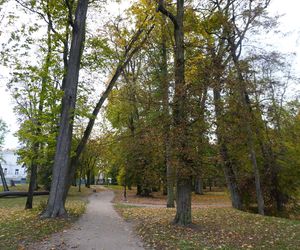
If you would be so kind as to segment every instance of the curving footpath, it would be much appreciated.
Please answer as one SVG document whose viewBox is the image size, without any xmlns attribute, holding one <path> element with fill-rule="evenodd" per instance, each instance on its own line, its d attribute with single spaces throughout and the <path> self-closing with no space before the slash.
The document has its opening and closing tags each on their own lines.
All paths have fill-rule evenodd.
<svg viewBox="0 0 300 250">
<path fill-rule="evenodd" d="M 74 225 L 71 229 L 53 235 L 48 241 L 44 241 L 30 247 L 30 250 L 34 249 L 45 250 L 53 249 L 62 250 L 70 249 L 83 250 L 143 250 L 142 243 L 136 235 L 134 235 L 131 224 L 123 220 L 114 209 L 111 201 L 115 194 L 111 191 L 102 191 L 104 192 L 95 193 L 90 196 L 86 212 Z"/>
</svg>

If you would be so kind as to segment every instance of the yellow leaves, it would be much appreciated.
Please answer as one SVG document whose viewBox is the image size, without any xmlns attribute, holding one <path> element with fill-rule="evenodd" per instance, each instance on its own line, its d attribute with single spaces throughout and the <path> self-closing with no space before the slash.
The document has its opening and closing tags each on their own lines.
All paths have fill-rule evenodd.
<svg viewBox="0 0 300 250">
<path fill-rule="evenodd" d="M 17 249 L 20 250 L 25 250 L 25 247 L 21 245 L 20 246 L 19 245 Z"/>
<path fill-rule="evenodd" d="M 0 250 L 13 249 L 24 249 L 25 244 L 32 241 L 40 240 L 55 232 L 59 231 L 71 225 L 71 218 L 61 219 L 39 219 L 40 208 L 44 206 L 37 206 L 37 208 L 30 210 L 24 210 L 25 199 L 21 198 L 7 200 L 1 199 L 0 208 Z M 76 196 L 73 189 L 71 189 L 71 197 L 66 203 L 66 208 L 72 218 L 77 217 L 83 213 L 85 209 L 85 203 L 78 194 Z M 45 196 L 42 201 L 40 198 L 35 197 L 35 199 L 43 202 L 46 198 Z M 83 189 L 85 196 L 88 192 Z M 6 207 L 4 202 L 5 202 L 10 203 Z"/>
<path fill-rule="evenodd" d="M 263 217 L 227 208 L 215 209 L 210 208 L 206 209 L 193 209 L 193 218 L 194 224 L 190 227 L 181 227 L 171 224 L 175 213 L 175 209 L 157 208 L 146 208 L 123 206 L 118 206 L 119 212 L 128 219 L 133 220 L 137 223 L 137 232 L 143 239 L 148 247 L 154 249 L 250 249 L 298 249 L 294 247 L 300 245 L 300 223 L 296 221 L 290 221 L 278 218 Z"/>
</svg>

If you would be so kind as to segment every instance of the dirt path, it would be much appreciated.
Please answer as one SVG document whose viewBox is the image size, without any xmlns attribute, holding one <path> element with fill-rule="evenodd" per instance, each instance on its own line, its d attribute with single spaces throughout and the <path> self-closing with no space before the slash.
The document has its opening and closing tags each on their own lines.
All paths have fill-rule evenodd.
<svg viewBox="0 0 300 250">
<path fill-rule="evenodd" d="M 44 241 L 35 246 L 31 246 L 30 250 L 34 249 L 43 250 L 55 249 L 60 250 L 70 249 L 91 250 L 140 250 L 144 249 L 140 240 L 133 234 L 131 225 L 120 218 L 114 209 L 111 201 L 115 194 L 111 191 L 103 191 L 92 195 L 89 197 L 89 201 L 86 212 L 74 225 L 71 229 L 53 235 L 48 241 Z"/>
</svg>

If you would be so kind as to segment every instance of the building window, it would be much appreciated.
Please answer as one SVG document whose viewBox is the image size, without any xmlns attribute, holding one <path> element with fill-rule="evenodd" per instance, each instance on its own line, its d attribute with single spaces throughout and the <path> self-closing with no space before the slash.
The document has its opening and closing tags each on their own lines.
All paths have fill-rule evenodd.
<svg viewBox="0 0 300 250">
<path fill-rule="evenodd" d="M 15 175 L 18 175 L 19 173 L 19 169 L 15 169 Z"/>
</svg>

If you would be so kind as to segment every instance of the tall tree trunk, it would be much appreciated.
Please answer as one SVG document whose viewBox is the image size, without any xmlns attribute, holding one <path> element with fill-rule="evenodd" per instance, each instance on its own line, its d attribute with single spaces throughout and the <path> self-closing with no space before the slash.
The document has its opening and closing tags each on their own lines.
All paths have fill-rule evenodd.
<svg viewBox="0 0 300 250">
<path fill-rule="evenodd" d="M 49 68 L 52 50 L 51 27 L 50 23 L 49 25 L 48 23 L 47 38 L 47 46 L 48 48 L 45 62 L 43 68 L 43 73 L 44 77 L 42 79 L 42 83 L 39 102 L 38 107 L 38 112 L 36 120 L 37 120 L 35 135 L 36 136 L 36 140 L 38 140 L 42 133 L 41 128 L 42 125 L 41 118 L 44 108 L 45 97 L 47 89 L 46 86 L 48 82 Z M 33 147 L 33 158 L 31 159 L 30 176 L 30 180 L 29 184 L 27 200 L 26 199 L 25 209 L 32 209 L 33 205 L 33 194 L 37 187 L 37 168 L 38 170 L 37 160 L 39 157 L 40 152 L 41 144 L 39 141 L 35 141 Z"/>
<path fill-rule="evenodd" d="M 173 107 L 173 116 L 174 130 L 177 136 L 173 136 L 173 148 L 177 163 L 176 176 L 177 174 L 176 197 L 176 215 L 174 221 L 174 223 L 181 225 L 187 225 L 192 222 L 191 209 L 191 171 L 189 168 L 187 152 L 187 121 L 186 98 L 187 92 L 185 82 L 185 72 L 184 49 L 184 32 L 183 28 L 184 12 L 184 0 L 177 0 L 177 14 L 175 16 L 165 8 L 164 1 L 160 0 L 158 2 L 158 10 L 169 18 L 173 23 L 174 28 L 175 50 L 175 59 L 174 61 L 175 65 L 174 69 L 175 77 L 175 89 Z"/>
<path fill-rule="evenodd" d="M 247 15 L 243 16 L 244 25 L 242 30 L 238 23 L 242 20 L 238 18 L 237 9 L 235 5 L 235 1 L 228 1 L 223 10 L 223 11 L 227 20 L 223 24 L 224 37 L 228 44 L 228 52 L 233 62 L 237 74 L 238 86 L 237 92 L 240 100 L 239 101 L 241 105 L 245 131 L 246 137 L 246 143 L 248 150 L 255 180 L 255 185 L 258 208 L 258 212 L 263 215 L 264 213 L 264 201 L 260 178 L 259 168 L 257 162 L 255 148 L 255 133 L 253 130 L 253 123 L 255 120 L 254 114 L 252 110 L 251 103 L 247 90 L 247 82 L 244 77 L 239 58 L 242 53 L 242 44 L 247 33 L 253 26 L 257 19 L 263 15 L 264 11 L 269 5 L 271 1 L 266 1 L 255 6 L 255 1 L 249 1 L 249 5 L 241 13 L 247 13 Z M 256 11 L 258 7 L 261 11 Z"/>
<path fill-rule="evenodd" d="M 168 79 L 167 52 L 166 41 L 167 43 L 166 17 L 162 13 L 161 32 L 161 47 L 162 51 L 161 74 L 161 86 L 162 94 L 163 114 L 164 120 L 163 118 L 164 125 L 163 123 L 164 141 L 164 160 L 166 171 L 166 179 L 167 185 L 166 183 L 167 195 L 167 207 L 170 208 L 175 207 L 174 198 L 174 186 L 175 176 L 173 168 L 171 164 L 170 153 L 171 149 L 170 140 L 170 130 L 169 97 L 169 83 Z"/>
<path fill-rule="evenodd" d="M 268 179 L 270 188 L 269 187 L 270 196 L 275 204 L 275 208 L 277 212 L 281 212 L 283 209 L 283 194 L 280 189 L 278 177 L 279 172 L 278 169 L 279 169 L 278 164 L 271 145 L 268 145 L 261 136 L 260 134 L 257 134 L 262 153 L 264 160 L 265 169 L 265 173 L 267 173 L 264 177 Z"/>
<path fill-rule="evenodd" d="M 36 186 L 37 174 L 37 165 L 35 160 L 32 160 L 32 164 L 30 168 L 30 179 L 28 191 L 28 195 L 26 200 L 25 209 L 32 209 L 33 205 L 33 199 L 34 191 Z M 39 145 L 34 145 L 35 147 Z"/>
<path fill-rule="evenodd" d="M 0 175 L 3 188 L 4 191 L 9 191 L 9 190 L 5 177 L 1 163 L 0 164 Z"/>
<path fill-rule="evenodd" d="M 214 86 L 213 92 L 214 96 L 214 104 L 215 108 L 216 120 L 217 127 L 216 132 L 218 140 L 220 154 L 222 158 L 225 177 L 227 185 L 229 191 L 231 196 L 232 206 L 237 209 L 242 209 L 242 205 L 240 193 L 237 180 L 228 151 L 225 136 L 221 130 L 222 118 L 223 110 L 223 106 L 221 102 L 220 86 Z M 219 81 L 214 84 L 220 84 Z"/>
<path fill-rule="evenodd" d="M 238 82 L 239 94 L 242 104 L 244 108 L 243 113 L 244 121 L 246 132 L 246 143 L 248 148 L 253 171 L 255 180 L 255 186 L 257 199 L 258 211 L 259 214 L 264 215 L 264 208 L 265 210 L 263 194 L 261 186 L 260 176 L 255 149 L 254 140 L 254 134 L 253 130 L 251 126 L 254 117 L 249 96 L 245 85 L 246 83 L 241 70 L 240 65 L 238 58 L 236 54 L 236 48 L 233 42 L 231 42 L 231 55 L 235 66 L 237 71 L 239 83 Z"/>
<path fill-rule="evenodd" d="M 184 0 L 177 0 L 177 14 L 176 19 L 178 24 L 174 26 L 175 48 L 175 82 L 174 105 L 173 111 L 174 127 L 174 131 L 176 131 L 176 137 L 174 140 L 174 144 L 176 148 L 175 153 L 178 162 L 177 175 L 176 197 L 177 207 L 174 222 L 181 225 L 187 225 L 192 223 L 191 210 L 191 172 L 188 165 L 187 146 L 187 125 L 186 102 L 185 68 L 184 55 L 184 32 L 183 28 L 184 10 Z"/>
<path fill-rule="evenodd" d="M 275 154 L 272 147 L 272 139 L 270 139 L 268 131 L 269 131 L 269 127 L 267 125 L 263 120 L 263 116 L 257 98 L 256 103 L 256 107 L 259 112 L 258 118 L 260 124 L 263 124 L 260 130 L 257 126 L 255 131 L 261 150 L 264 161 L 265 171 L 265 176 L 264 176 L 268 183 L 269 187 L 269 194 L 274 204 L 273 205 L 276 211 L 279 212 L 283 211 L 284 202 L 283 201 L 284 194 L 282 192 L 280 188 L 279 180 L 279 176 L 280 166 L 278 162 Z M 272 99 L 273 104 L 273 108 L 275 113 L 275 126 L 277 134 L 277 139 L 280 145 L 280 151 L 282 151 L 283 147 L 282 143 L 283 139 L 281 135 L 280 116 L 276 106 L 274 93 Z"/>
<path fill-rule="evenodd" d="M 192 181 L 190 176 L 190 178 L 186 177 L 185 179 L 184 177 L 178 178 L 177 176 L 177 181 L 176 186 L 177 190 L 176 195 L 176 205 L 177 203 L 176 210 L 176 215 L 174 221 L 177 224 L 182 225 L 186 225 L 191 224 L 192 220 L 191 211 L 191 197 L 192 187 L 191 183 Z"/>
<path fill-rule="evenodd" d="M 72 39 L 65 84 L 64 93 L 62 100 L 62 107 L 59 128 L 59 134 L 57 140 L 56 151 L 54 161 L 53 172 L 50 195 L 48 201 L 46 209 L 42 215 L 42 217 L 53 217 L 64 216 L 66 215 L 65 204 L 66 197 L 65 193 L 68 186 L 69 174 L 70 154 L 73 130 L 74 111 L 75 109 L 78 82 L 81 58 L 84 45 L 86 16 L 88 7 L 88 0 L 79 0 L 77 6 L 75 16 L 75 20 L 73 24 Z"/>
</svg>

